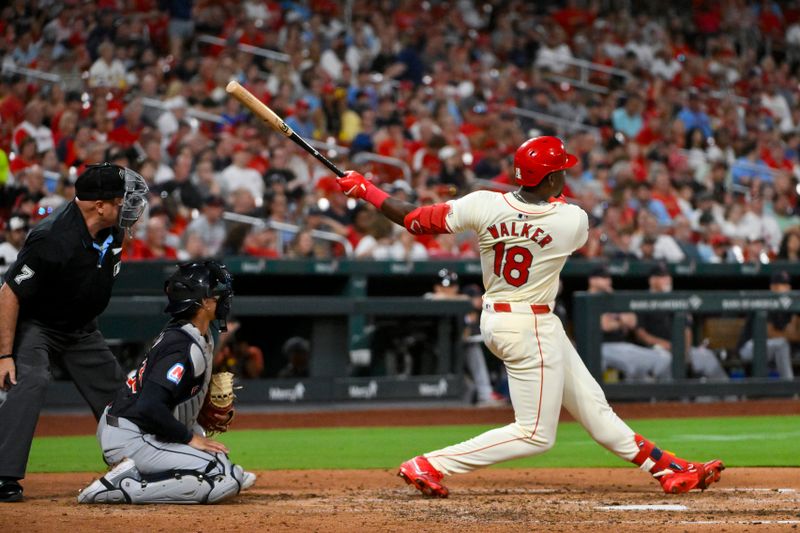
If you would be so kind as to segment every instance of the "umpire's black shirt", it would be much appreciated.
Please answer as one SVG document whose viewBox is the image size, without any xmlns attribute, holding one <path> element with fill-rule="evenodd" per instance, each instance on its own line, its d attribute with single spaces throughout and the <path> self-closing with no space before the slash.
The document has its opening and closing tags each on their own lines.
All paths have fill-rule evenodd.
<svg viewBox="0 0 800 533">
<path fill-rule="evenodd" d="M 19 322 L 26 320 L 36 320 L 49 327 L 63 331 L 85 330 L 90 331 L 96 329 L 95 319 L 106 307 L 109 301 L 114 280 L 120 269 L 120 254 L 124 232 L 116 227 L 106 229 L 99 232 L 96 239 L 92 239 L 78 205 L 73 201 L 59 208 L 35 227 L 28 236 L 15 262 L 6 273 L 5 281 L 14 292 L 20 302 Z"/>
</svg>

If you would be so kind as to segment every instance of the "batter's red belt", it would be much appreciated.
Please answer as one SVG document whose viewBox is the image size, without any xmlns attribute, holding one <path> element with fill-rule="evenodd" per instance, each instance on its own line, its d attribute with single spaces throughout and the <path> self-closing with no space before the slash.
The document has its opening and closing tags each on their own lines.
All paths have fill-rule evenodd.
<svg viewBox="0 0 800 533">
<path fill-rule="evenodd" d="M 484 308 L 488 310 L 492 310 L 499 313 L 509 313 L 514 312 L 521 313 L 546 314 L 551 312 L 550 306 L 545 304 L 530 304 L 518 302 L 511 303 L 491 302 L 484 302 Z"/>
</svg>

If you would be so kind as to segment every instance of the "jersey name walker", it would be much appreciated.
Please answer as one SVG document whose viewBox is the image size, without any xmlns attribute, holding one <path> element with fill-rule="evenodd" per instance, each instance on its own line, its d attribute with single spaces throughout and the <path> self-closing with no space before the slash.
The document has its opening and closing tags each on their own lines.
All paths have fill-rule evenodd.
<svg viewBox="0 0 800 533">
<path fill-rule="evenodd" d="M 588 216 L 579 206 L 562 203 L 527 204 L 519 201 L 510 193 L 502 194 L 489 191 L 478 191 L 449 202 L 450 210 L 446 217 L 446 224 L 451 232 L 456 233 L 468 230 L 476 230 L 479 240 L 485 297 L 489 301 L 547 304 L 555 300 L 557 294 L 559 275 L 569 255 L 585 243 L 588 236 Z"/>
</svg>

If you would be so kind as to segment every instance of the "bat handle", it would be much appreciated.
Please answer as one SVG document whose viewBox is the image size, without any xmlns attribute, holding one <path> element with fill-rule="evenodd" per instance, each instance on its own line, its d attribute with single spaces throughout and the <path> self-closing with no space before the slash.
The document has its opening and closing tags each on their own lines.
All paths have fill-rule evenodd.
<svg viewBox="0 0 800 533">
<path fill-rule="evenodd" d="M 340 178 L 345 176 L 344 172 L 315 148 L 310 145 L 307 141 L 293 131 L 289 137 L 290 139 L 299 145 L 312 155 Z"/>
</svg>

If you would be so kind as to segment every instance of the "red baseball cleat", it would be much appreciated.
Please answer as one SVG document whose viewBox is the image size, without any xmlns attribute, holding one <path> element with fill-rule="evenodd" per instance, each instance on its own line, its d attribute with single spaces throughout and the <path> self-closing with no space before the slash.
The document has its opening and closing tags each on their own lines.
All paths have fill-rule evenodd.
<svg viewBox="0 0 800 533">
<path fill-rule="evenodd" d="M 689 467 L 686 471 L 671 472 L 667 472 L 657 477 L 665 493 L 670 494 L 686 493 L 696 488 L 702 490 L 708 488 L 711 484 L 719 481 L 721 476 L 721 472 L 725 467 L 721 460 L 713 460 L 705 463 L 689 463 Z"/>
<path fill-rule="evenodd" d="M 431 465 L 424 456 L 418 456 L 401 464 L 398 474 L 408 484 L 412 485 L 419 490 L 427 497 L 433 497 L 446 498 L 450 492 L 441 482 L 444 476 Z"/>
</svg>

